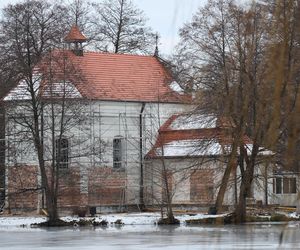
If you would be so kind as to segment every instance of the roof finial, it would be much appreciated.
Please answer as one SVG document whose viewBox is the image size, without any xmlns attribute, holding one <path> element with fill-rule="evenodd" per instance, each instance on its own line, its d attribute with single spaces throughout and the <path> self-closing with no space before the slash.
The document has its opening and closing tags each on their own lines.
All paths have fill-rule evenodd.
<svg viewBox="0 0 300 250">
<path fill-rule="evenodd" d="M 156 42 L 155 40 L 156 44 L 154 55 L 155 57 L 159 57 L 158 41 L 159 37 L 158 38 L 158 33 L 157 32 L 155 38 Z"/>
</svg>

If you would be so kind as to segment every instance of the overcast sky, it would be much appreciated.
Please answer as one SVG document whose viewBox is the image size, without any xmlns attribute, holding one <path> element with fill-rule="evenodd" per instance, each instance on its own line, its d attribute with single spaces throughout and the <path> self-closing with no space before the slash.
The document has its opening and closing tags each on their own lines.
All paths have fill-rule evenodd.
<svg viewBox="0 0 300 250">
<path fill-rule="evenodd" d="M 181 26 L 187 21 L 191 20 L 192 16 L 197 10 L 199 6 L 203 6 L 208 0 L 134 0 L 135 4 L 144 11 L 146 15 L 149 19 L 149 24 L 155 32 L 157 32 L 161 35 L 160 46 L 160 51 L 167 54 L 171 53 L 178 40 L 178 31 Z"/>
<path fill-rule="evenodd" d="M 189 21 L 199 6 L 203 6 L 207 0 L 133 0 L 136 6 L 143 10 L 148 19 L 148 24 L 154 31 L 159 33 L 161 37 L 159 48 L 161 53 L 166 54 L 171 53 L 178 40 L 178 29 L 182 26 L 184 22 Z M 1 9 L 9 3 L 13 3 L 20 2 L 17 0 L 0 0 L 0 7 Z M 96 2 L 98 0 L 92 0 Z"/>
</svg>

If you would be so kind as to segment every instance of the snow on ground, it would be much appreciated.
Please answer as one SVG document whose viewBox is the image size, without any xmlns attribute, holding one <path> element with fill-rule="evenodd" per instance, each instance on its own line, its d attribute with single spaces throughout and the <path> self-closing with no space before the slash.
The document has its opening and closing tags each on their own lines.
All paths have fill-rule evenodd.
<svg viewBox="0 0 300 250">
<path fill-rule="evenodd" d="M 296 213 L 298 212 L 294 212 L 292 213 L 288 213 L 287 216 L 291 218 L 298 219 L 300 218 L 300 214 Z"/>
<path fill-rule="evenodd" d="M 103 220 L 107 221 L 109 225 L 113 225 L 117 220 L 121 220 L 124 225 L 155 225 L 160 218 L 160 213 L 154 213 L 149 212 L 147 213 L 121 213 L 103 214 L 99 214 L 95 217 L 85 217 L 85 218 L 74 216 L 67 216 L 60 218 L 66 221 L 77 221 L 81 219 L 88 220 L 95 219 L 95 221 L 99 222 Z M 8 216 L 0 216 L 0 229 L 4 227 L 28 227 L 32 224 L 36 223 L 40 223 L 46 221 L 47 219 L 46 217 L 38 216 L 34 217 Z M 197 213 L 199 214 L 182 214 L 174 216 L 179 220 L 180 220 L 181 224 L 185 224 L 185 220 L 195 219 L 208 218 L 208 217 L 212 218 L 224 216 L 225 215 L 211 215 L 203 214 Z M 296 213 L 287 213 L 286 216 L 293 218 L 299 218 L 300 216 Z"/>
<path fill-rule="evenodd" d="M 28 226 L 31 224 L 36 223 L 40 223 L 46 221 L 46 217 L 23 217 L 15 216 L 17 217 L 11 216 L 7 217 L 5 216 L 1 216 L 0 219 L 0 227 L 13 226 Z"/>
<path fill-rule="evenodd" d="M 153 225 L 158 221 L 160 217 L 160 213 L 120 213 L 116 214 L 100 214 L 95 217 L 88 217 L 82 218 L 70 216 L 60 218 L 66 221 L 78 220 L 82 219 L 89 220 L 95 218 L 96 221 L 106 220 L 109 224 L 113 224 L 115 221 L 120 220 L 126 225 Z M 0 227 L 6 227 L 11 226 L 18 227 L 22 226 L 25 227 L 30 226 L 30 224 L 38 223 L 46 221 L 46 217 L 30 217 L 8 216 L 2 216 L 0 219 Z M 195 214 L 183 214 L 181 215 L 176 215 L 176 218 L 179 219 L 182 224 L 189 219 L 197 219 L 211 217 L 219 217 L 223 215 L 217 215 Z"/>
</svg>

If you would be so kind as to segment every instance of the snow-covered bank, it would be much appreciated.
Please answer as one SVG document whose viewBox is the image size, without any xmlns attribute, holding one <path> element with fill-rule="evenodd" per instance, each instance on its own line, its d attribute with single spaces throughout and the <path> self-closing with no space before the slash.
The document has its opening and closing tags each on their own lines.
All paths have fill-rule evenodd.
<svg viewBox="0 0 300 250">
<path fill-rule="evenodd" d="M 88 220 L 95 218 L 95 221 L 99 222 L 105 220 L 110 224 L 114 224 L 117 220 L 121 220 L 124 225 L 153 225 L 158 221 L 160 217 L 160 213 L 120 213 L 116 214 L 102 214 L 95 217 L 88 217 L 82 218 L 69 216 L 60 218 L 66 221 L 71 221 L 75 220 L 76 221 L 81 219 Z M 11 217 L 13 216 L 8 217 L 2 216 L 4 217 L 0 217 L 0 227 L 15 226 L 22 226 L 26 227 L 31 225 L 29 224 L 40 223 L 46 221 L 46 217 Z M 176 215 L 176 218 L 183 224 L 186 220 L 193 219 L 198 219 L 212 217 L 219 217 L 224 215 L 218 215 L 196 214 L 184 214 L 180 215 Z"/>
<path fill-rule="evenodd" d="M 104 214 L 100 214 L 95 217 L 84 217 L 70 216 L 62 217 L 61 219 L 67 222 L 73 221 L 86 220 L 95 220 L 95 222 L 107 221 L 109 226 L 114 225 L 116 221 L 119 221 L 119 224 L 128 225 L 153 225 L 157 223 L 160 218 L 160 213 L 149 212 L 147 213 L 124 213 Z M 30 227 L 31 223 L 32 224 L 44 222 L 48 219 L 46 217 L 38 216 L 34 217 L 8 216 L 0 216 L 0 229 L 4 227 Z M 182 225 L 188 220 L 195 220 L 207 218 L 212 218 L 221 217 L 227 214 L 219 215 L 211 215 L 203 214 L 197 213 L 199 214 L 177 214 L 176 217 Z M 288 218 L 295 219 L 299 219 L 299 215 L 295 213 L 283 213 Z M 269 216 L 260 216 L 263 217 L 271 217 Z"/>
</svg>

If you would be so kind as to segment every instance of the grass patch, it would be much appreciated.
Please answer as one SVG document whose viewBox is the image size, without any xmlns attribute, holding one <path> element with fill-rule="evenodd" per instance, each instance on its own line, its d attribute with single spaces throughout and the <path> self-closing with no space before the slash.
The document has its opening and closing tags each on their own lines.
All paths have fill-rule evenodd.
<svg viewBox="0 0 300 250">
<path fill-rule="evenodd" d="M 207 218 L 195 219 L 187 220 L 185 221 L 187 225 L 195 225 L 199 224 L 208 225 L 219 225 L 230 224 L 232 223 L 234 218 L 232 213 L 228 215 L 217 217 L 211 217 Z"/>
<path fill-rule="evenodd" d="M 246 216 L 246 222 L 268 222 L 270 221 L 270 217 L 266 216 L 259 216 L 250 215 Z"/>
<path fill-rule="evenodd" d="M 270 221 L 273 222 L 282 222 L 291 221 L 295 219 L 290 218 L 283 214 L 272 214 L 270 218 Z"/>
<path fill-rule="evenodd" d="M 78 221 L 74 220 L 70 221 L 66 221 L 59 219 L 55 221 L 48 221 L 40 223 L 35 223 L 30 225 L 33 227 L 84 227 L 91 226 L 95 227 L 100 226 L 107 226 L 108 222 L 105 220 L 103 220 L 99 222 L 94 219 L 86 220 L 81 219 Z"/>
<path fill-rule="evenodd" d="M 180 221 L 178 219 L 174 218 L 170 220 L 169 218 L 160 218 L 157 223 L 159 225 L 179 225 L 180 223 Z"/>
</svg>

